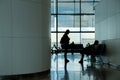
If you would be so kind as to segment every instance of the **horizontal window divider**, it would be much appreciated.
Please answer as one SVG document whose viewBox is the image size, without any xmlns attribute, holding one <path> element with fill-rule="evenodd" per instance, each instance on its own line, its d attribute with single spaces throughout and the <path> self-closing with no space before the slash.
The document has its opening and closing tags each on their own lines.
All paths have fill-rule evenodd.
<svg viewBox="0 0 120 80">
<path fill-rule="evenodd" d="M 70 31 L 70 33 L 95 33 L 95 31 Z M 66 31 L 51 31 L 51 33 L 64 33 Z"/>
<path fill-rule="evenodd" d="M 65 13 L 59 13 L 53 14 L 53 13 L 50 15 L 96 15 L 93 13 L 77 13 L 79 14 L 75 13 L 67 13 L 69 14 Z"/>
</svg>

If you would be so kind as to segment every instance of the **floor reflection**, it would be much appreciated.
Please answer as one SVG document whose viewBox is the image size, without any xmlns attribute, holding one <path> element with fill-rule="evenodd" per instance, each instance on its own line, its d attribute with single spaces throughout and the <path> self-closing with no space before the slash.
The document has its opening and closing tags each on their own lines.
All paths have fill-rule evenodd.
<svg viewBox="0 0 120 80">
<path fill-rule="evenodd" d="M 76 53 L 72 55 L 70 52 L 67 56 L 69 60 L 69 62 L 67 63 L 64 62 L 64 55 L 65 54 L 62 53 L 58 54 L 56 56 L 56 54 L 51 57 L 54 59 L 50 59 L 53 61 L 51 61 L 53 65 L 52 64 L 51 70 L 52 74 L 51 75 L 51 80 L 119 80 L 120 78 L 120 77 L 116 76 L 118 77 L 118 79 L 114 79 L 114 75 L 113 77 L 111 73 L 111 77 L 110 75 L 109 77 L 111 70 L 115 71 L 119 71 L 118 70 L 114 70 L 109 68 L 108 65 L 106 65 L 96 61 L 97 62 L 92 62 L 89 60 L 88 59 L 87 55 L 86 57 L 85 55 L 83 64 L 78 63 L 79 59 L 80 61 L 81 55 L 78 53 Z M 97 60 L 99 60 L 98 58 Z M 112 78 L 109 78 L 110 77 Z"/>
</svg>

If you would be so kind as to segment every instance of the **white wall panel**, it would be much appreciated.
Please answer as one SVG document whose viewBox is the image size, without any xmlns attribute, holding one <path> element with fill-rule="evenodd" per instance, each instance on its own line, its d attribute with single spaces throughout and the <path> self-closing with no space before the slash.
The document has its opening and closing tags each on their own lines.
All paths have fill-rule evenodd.
<svg viewBox="0 0 120 80">
<path fill-rule="evenodd" d="M 116 15 L 116 24 L 117 22 L 116 26 L 117 34 L 116 32 L 117 38 L 120 38 L 120 13 Z"/>
<path fill-rule="evenodd" d="M 118 64 L 120 64 L 119 60 L 120 54 L 119 55 L 120 51 L 119 47 L 120 43 L 120 30 L 119 32 L 120 28 L 120 0 L 102 0 L 102 1 L 96 8 L 96 27 L 98 31 L 100 28 L 100 31 L 97 32 L 96 30 L 96 37 L 100 40 L 104 41 L 107 47 L 107 54 L 109 55 L 107 55 L 112 63 L 120 65 Z M 100 38 L 99 36 L 100 34 Z M 101 31 L 101 34 L 100 32 Z"/>
<path fill-rule="evenodd" d="M 10 0 L 0 0 L 0 36 L 10 36 L 11 34 L 11 7 Z"/>
<path fill-rule="evenodd" d="M 12 43 L 12 39 L 10 38 L 6 38 L 2 37 L 4 38 L 0 38 L 0 75 L 3 74 L 1 75 L 11 74 L 12 70 L 12 57 L 11 59 L 12 55 L 12 46 L 11 48 Z"/>
</svg>

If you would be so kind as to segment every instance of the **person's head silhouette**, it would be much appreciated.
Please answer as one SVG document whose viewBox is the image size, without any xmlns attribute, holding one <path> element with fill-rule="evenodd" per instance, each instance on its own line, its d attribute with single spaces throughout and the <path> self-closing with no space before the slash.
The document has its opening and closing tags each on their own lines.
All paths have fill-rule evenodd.
<svg viewBox="0 0 120 80">
<path fill-rule="evenodd" d="M 67 29 L 65 33 L 65 34 L 69 34 L 70 32 L 71 31 Z"/>
<path fill-rule="evenodd" d="M 97 45 L 99 44 L 99 41 L 97 40 L 95 40 L 94 44 Z"/>
</svg>

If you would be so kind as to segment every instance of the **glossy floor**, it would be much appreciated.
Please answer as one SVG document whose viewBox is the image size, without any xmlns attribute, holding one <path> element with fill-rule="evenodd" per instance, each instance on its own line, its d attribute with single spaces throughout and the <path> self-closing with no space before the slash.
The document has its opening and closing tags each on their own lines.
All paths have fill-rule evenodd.
<svg viewBox="0 0 120 80">
<path fill-rule="evenodd" d="M 69 62 L 65 64 L 64 59 L 64 58 L 63 54 L 61 54 L 55 55 L 55 53 L 52 57 L 52 61 L 50 62 L 52 62 L 51 66 L 52 64 L 51 73 L 51 80 L 120 80 L 120 71 L 118 70 L 114 67 L 110 66 L 108 64 L 104 64 L 100 62 L 102 61 L 98 58 L 100 57 L 96 58 L 96 62 L 91 62 L 90 57 L 85 56 L 84 59 L 84 60 L 83 64 L 78 63 L 78 61 L 79 61 L 81 57 L 79 53 L 76 53 L 72 55 L 70 52 L 68 55 Z"/>
<path fill-rule="evenodd" d="M 110 66 L 106 64 L 102 64 L 101 62 L 102 61 L 98 59 L 100 58 L 95 58 L 97 59 L 96 62 L 91 62 L 90 57 L 85 56 L 84 59 L 84 60 L 83 64 L 78 63 L 79 59 L 80 61 L 81 55 L 78 53 L 73 53 L 75 54 L 68 53 L 67 56 L 69 60 L 69 62 L 67 63 L 64 62 L 64 54 L 62 53 L 58 53 L 60 54 L 55 54 L 51 55 L 51 70 L 50 74 L 36 74 L 24 76 L 14 76 L 4 77 L 0 77 L 0 80 L 120 80 L 120 71 L 114 67 L 112 66 Z"/>
</svg>

